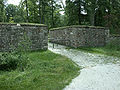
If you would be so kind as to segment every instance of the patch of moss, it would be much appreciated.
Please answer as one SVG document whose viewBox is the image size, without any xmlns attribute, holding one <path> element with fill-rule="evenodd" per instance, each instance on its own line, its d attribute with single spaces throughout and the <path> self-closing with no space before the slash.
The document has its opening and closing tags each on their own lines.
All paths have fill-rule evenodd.
<svg viewBox="0 0 120 90">
<path fill-rule="evenodd" d="M 20 24 L 22 26 L 42 26 L 47 27 L 47 26 L 43 24 L 31 23 L 2 23 L 1 21 L 0 25 L 15 25 Z"/>
<path fill-rule="evenodd" d="M 82 25 L 71 25 L 73 26 L 68 26 L 55 28 L 50 29 L 51 31 L 64 29 L 71 28 L 90 28 L 101 29 L 105 29 L 105 27 L 96 26 L 92 26 Z"/>
<path fill-rule="evenodd" d="M 43 26 L 47 27 L 47 26 L 43 24 L 31 23 L 18 23 L 22 26 Z"/>
</svg>

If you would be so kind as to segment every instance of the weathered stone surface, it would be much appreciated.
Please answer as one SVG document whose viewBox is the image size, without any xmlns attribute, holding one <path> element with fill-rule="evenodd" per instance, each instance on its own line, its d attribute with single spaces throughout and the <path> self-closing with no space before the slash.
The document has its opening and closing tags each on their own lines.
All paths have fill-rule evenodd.
<svg viewBox="0 0 120 90">
<path fill-rule="evenodd" d="M 11 45 L 17 46 L 19 44 L 17 43 L 21 41 L 21 36 L 22 38 L 25 34 L 30 40 L 31 44 L 31 50 L 38 50 L 42 49 L 46 50 L 48 46 L 48 31 L 47 26 L 41 25 L 31 24 L 33 25 L 29 24 L 23 24 L 19 25 L 15 24 L 0 24 L 0 51 L 7 51 L 11 50 Z"/>
<path fill-rule="evenodd" d="M 99 46 L 104 46 L 106 43 L 109 37 L 109 30 L 105 28 L 101 27 L 88 27 L 76 26 L 78 27 L 74 26 L 76 27 L 72 26 L 74 27 L 70 26 L 72 27 L 60 28 L 50 30 L 50 41 L 55 43 L 62 44 L 68 46 L 75 47 L 75 48 L 83 46 L 86 47 L 90 46 L 94 47 Z"/>
</svg>

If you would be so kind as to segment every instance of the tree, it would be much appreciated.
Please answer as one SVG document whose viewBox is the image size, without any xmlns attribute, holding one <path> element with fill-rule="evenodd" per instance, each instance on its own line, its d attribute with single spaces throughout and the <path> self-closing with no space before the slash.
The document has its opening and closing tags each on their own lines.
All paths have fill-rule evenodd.
<svg viewBox="0 0 120 90">
<path fill-rule="evenodd" d="M 42 23 L 41 18 L 41 0 L 39 0 L 39 19 L 40 25 Z"/>
<path fill-rule="evenodd" d="M 12 21 L 12 19 L 16 14 L 17 10 L 17 6 L 13 5 L 14 4 L 10 4 L 6 7 L 5 11 L 6 10 L 7 21 L 8 23 L 11 19 Z"/>
<path fill-rule="evenodd" d="M 28 4 L 28 0 L 21 0 L 20 4 L 19 4 L 22 8 L 25 12 L 26 13 L 26 17 L 25 22 L 29 22 L 29 15 Z M 26 10 L 24 10 L 24 9 L 25 9 Z"/>
<path fill-rule="evenodd" d="M 107 0 L 107 4 L 108 2 L 107 7 L 107 13 L 104 17 L 105 20 L 106 18 L 106 24 L 104 24 L 108 26 L 106 27 L 109 27 L 111 31 L 111 33 L 116 33 L 114 34 L 118 33 L 117 34 L 119 33 L 120 35 L 120 28 L 119 30 L 120 26 L 120 18 L 119 20 L 120 16 L 120 0 Z"/>
<path fill-rule="evenodd" d="M 120 15 L 120 0 L 85 0 L 85 9 L 88 15 L 89 15 L 90 25 L 101 26 L 105 26 L 109 27 L 113 34 L 113 30 L 115 32 L 118 32 L 119 25 L 120 23 L 120 19 L 119 21 Z M 116 29 L 117 31 L 115 31 Z"/>
<path fill-rule="evenodd" d="M 28 0 L 25 0 L 26 8 L 26 18 L 27 16 L 26 21 L 27 23 L 28 21 Z"/>
<path fill-rule="evenodd" d="M 18 6 L 11 4 L 7 5 L 5 9 L 6 13 L 7 20 L 5 21 L 10 22 L 15 22 L 19 23 L 22 22 L 26 22 L 26 17 L 25 19 L 26 15 L 26 14 L 24 10 L 24 7 L 22 7 L 21 2 Z"/>
<path fill-rule="evenodd" d="M 5 22 L 5 17 L 6 19 L 5 14 L 5 4 L 6 0 L 0 0 L 0 22 Z"/>
<path fill-rule="evenodd" d="M 98 7 L 99 9 L 98 2 L 100 0 L 86 0 L 85 3 L 86 3 L 85 6 L 88 16 L 89 14 L 90 25 L 94 26 L 95 24 L 95 15 L 97 11 Z"/>
<path fill-rule="evenodd" d="M 54 27 L 54 5 L 53 7 L 54 2 L 55 1 L 51 0 L 52 8 L 52 15 L 51 13 L 52 17 L 52 27 Z"/>
<path fill-rule="evenodd" d="M 67 17 L 68 24 L 66 25 L 77 25 L 75 24 L 80 25 L 81 25 L 83 21 L 82 20 L 83 16 L 84 16 L 81 12 L 83 11 L 82 6 L 83 8 L 83 0 L 66 0 L 66 2 L 65 13 L 68 18 Z M 72 9 L 71 10 L 71 8 L 72 8 Z"/>
<path fill-rule="evenodd" d="M 67 25 L 72 25 L 77 24 L 76 21 L 77 17 L 76 19 L 75 8 L 73 1 L 69 0 L 66 0 L 65 14 L 67 16 L 66 20 L 67 18 Z M 71 8 L 72 8 L 72 9 L 71 10 Z"/>
</svg>

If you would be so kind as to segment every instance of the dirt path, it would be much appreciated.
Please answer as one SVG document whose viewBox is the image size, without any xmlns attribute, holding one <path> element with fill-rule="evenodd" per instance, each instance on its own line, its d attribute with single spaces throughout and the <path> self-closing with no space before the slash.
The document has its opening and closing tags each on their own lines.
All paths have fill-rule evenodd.
<svg viewBox="0 0 120 90">
<path fill-rule="evenodd" d="M 73 81 L 69 84 L 71 85 L 65 86 L 67 87 L 63 89 L 65 90 L 120 90 L 120 59 L 118 58 L 117 58 L 110 56 L 101 55 L 89 53 L 84 52 L 75 50 L 73 49 L 69 49 L 69 50 L 64 46 L 59 45 L 55 45 L 55 48 L 52 48 L 52 44 L 49 44 L 49 50 L 53 51 L 52 52 L 67 56 L 67 57 L 72 59 L 75 62 L 81 67 L 83 67 L 83 69 L 79 72 L 81 72 L 79 76 L 72 80 Z M 117 62 L 117 64 L 115 64 L 113 63 Z"/>
</svg>

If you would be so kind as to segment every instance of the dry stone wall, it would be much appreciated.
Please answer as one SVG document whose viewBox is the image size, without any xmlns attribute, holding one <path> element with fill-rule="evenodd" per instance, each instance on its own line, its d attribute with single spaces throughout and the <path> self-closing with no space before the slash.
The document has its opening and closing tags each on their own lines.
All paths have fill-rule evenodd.
<svg viewBox="0 0 120 90">
<path fill-rule="evenodd" d="M 80 46 L 86 47 L 90 46 L 94 47 L 103 46 L 105 45 L 109 37 L 109 30 L 105 28 L 101 27 L 95 27 L 79 26 L 68 26 L 70 27 L 60 28 L 51 29 L 49 33 L 50 33 L 50 42 L 52 42 L 65 45 L 68 46 L 77 48 L 78 47 L 82 47 Z"/>
<path fill-rule="evenodd" d="M 21 38 L 26 35 L 30 41 L 30 49 L 33 50 L 39 50 L 41 49 L 46 50 L 48 47 L 48 31 L 47 26 L 43 25 L 33 24 L 0 24 L 0 51 L 9 51 L 13 48 L 10 46 L 14 46 L 17 47 L 19 42 L 21 42 Z"/>
</svg>

